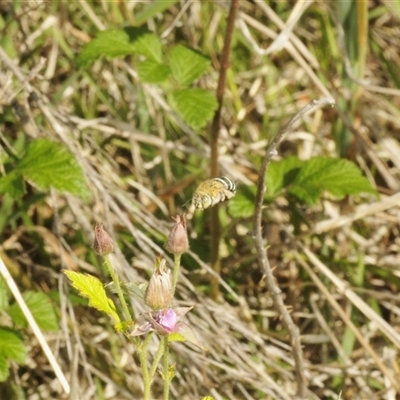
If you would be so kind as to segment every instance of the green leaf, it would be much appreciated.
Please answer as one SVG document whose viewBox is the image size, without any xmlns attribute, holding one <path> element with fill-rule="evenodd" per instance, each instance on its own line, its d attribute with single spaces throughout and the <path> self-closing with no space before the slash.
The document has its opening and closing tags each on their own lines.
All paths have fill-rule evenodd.
<svg viewBox="0 0 400 400">
<path fill-rule="evenodd" d="M 59 326 L 58 320 L 53 305 L 49 297 L 45 294 L 41 292 L 28 291 L 23 294 L 23 297 L 35 320 L 40 328 L 45 331 L 59 331 Z M 18 304 L 16 303 L 10 307 L 9 313 L 15 324 L 21 327 L 27 327 L 28 323 Z"/>
<path fill-rule="evenodd" d="M 147 60 L 138 64 L 137 70 L 138 70 L 139 77 L 142 82 L 151 83 L 155 83 L 162 82 L 170 75 L 171 71 L 169 67 L 164 64 L 160 64 L 157 62 L 151 60 Z"/>
<path fill-rule="evenodd" d="M 89 193 L 83 172 L 80 166 L 73 155 L 66 150 L 62 145 L 51 141 L 47 139 L 38 139 L 29 144 L 24 156 L 20 161 L 16 168 L 16 172 L 22 174 L 26 179 L 30 179 L 38 186 L 43 189 L 48 189 L 51 185 L 57 190 L 61 192 L 67 192 L 82 197 L 87 197 Z"/>
<path fill-rule="evenodd" d="M 0 356 L 0 382 L 5 382 L 7 379 L 9 375 L 9 369 L 7 360 L 4 356 Z"/>
<path fill-rule="evenodd" d="M 182 117 L 188 125 L 195 129 L 203 127 L 207 122 L 211 120 L 218 105 L 215 95 L 209 91 L 201 89 L 185 89 L 181 90 L 174 90 L 171 95 L 172 96 L 171 100 L 174 107 Z"/>
<path fill-rule="evenodd" d="M 156 16 L 163 13 L 163 11 L 164 11 L 177 2 L 177 0 L 164 0 L 162 1 L 158 1 L 152 2 L 148 5 L 140 12 L 135 16 L 135 22 L 138 26 L 142 24 L 147 21 L 147 20 Z"/>
<path fill-rule="evenodd" d="M 254 185 L 252 186 L 241 186 L 235 197 L 230 200 L 227 205 L 229 213 L 232 217 L 239 218 L 248 218 L 254 215 L 255 200 L 256 190 L 256 186 Z"/>
<path fill-rule="evenodd" d="M 328 191 L 334 196 L 340 198 L 350 194 L 358 194 L 362 192 L 376 193 L 376 191 L 362 174 L 361 170 L 353 163 L 344 159 L 321 157 L 316 157 L 306 161 L 298 173 L 289 192 L 301 200 L 310 205 L 315 204 L 319 199 L 324 190 Z"/>
<path fill-rule="evenodd" d="M 22 176 L 14 170 L 7 175 L 0 178 L 0 193 L 4 194 L 8 194 L 11 198 L 16 199 L 22 197 L 25 193 L 25 183 Z"/>
<path fill-rule="evenodd" d="M 182 45 L 178 45 L 171 50 L 169 54 L 169 64 L 174 77 L 180 85 L 186 86 L 190 85 L 193 81 L 201 76 L 205 72 L 206 72 L 210 65 L 210 60 L 202 54 L 194 50 Z"/>
<path fill-rule="evenodd" d="M 103 284 L 95 277 L 91 275 L 79 273 L 68 270 L 63 271 L 72 282 L 72 286 L 78 290 L 81 296 L 88 298 L 89 302 L 89 306 L 93 307 L 100 311 L 104 312 L 112 318 L 115 325 L 121 322 L 116 310 L 115 304 L 111 299 L 107 297 Z"/>
<path fill-rule="evenodd" d="M 136 53 L 141 54 L 157 62 L 161 63 L 162 60 L 161 45 L 160 39 L 153 33 L 143 28 L 129 26 L 122 29 L 112 29 L 99 32 L 94 39 L 85 46 L 78 58 L 78 66 L 85 66 L 103 56 L 110 58 L 121 57 Z"/>
<path fill-rule="evenodd" d="M 266 183 L 267 191 L 266 195 L 271 198 L 275 197 L 286 188 L 291 185 L 296 178 L 299 171 L 304 162 L 297 157 L 291 156 L 293 157 L 288 157 L 277 162 L 272 162 L 270 163 L 266 177 Z"/>
<path fill-rule="evenodd" d="M 23 363 L 27 355 L 27 350 L 23 341 L 19 335 L 17 331 L 7 327 L 0 327 L 0 357 L 3 357 L 17 361 L 19 363 Z"/>
</svg>

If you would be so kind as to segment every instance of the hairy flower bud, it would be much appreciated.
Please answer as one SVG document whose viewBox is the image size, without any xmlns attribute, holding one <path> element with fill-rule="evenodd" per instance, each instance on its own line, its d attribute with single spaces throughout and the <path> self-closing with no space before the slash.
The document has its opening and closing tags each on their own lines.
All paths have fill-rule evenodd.
<svg viewBox="0 0 400 400">
<path fill-rule="evenodd" d="M 151 309 L 156 310 L 164 309 L 169 307 L 171 303 L 172 299 L 172 292 L 170 275 L 170 271 L 166 265 L 166 259 L 159 257 L 156 261 L 156 266 L 152 276 L 150 279 L 145 295 L 145 302 Z"/>
<path fill-rule="evenodd" d="M 189 245 L 185 219 L 184 215 L 177 215 L 174 219 L 175 223 L 171 230 L 166 243 L 165 248 L 171 253 L 175 255 L 179 255 L 185 252 L 189 249 Z"/>
<path fill-rule="evenodd" d="M 95 227 L 95 236 L 94 240 L 93 249 L 97 255 L 98 255 L 102 256 L 107 255 L 112 252 L 114 248 L 114 244 L 112 239 L 108 233 L 104 230 L 104 227 L 102 223 L 97 223 Z"/>
</svg>

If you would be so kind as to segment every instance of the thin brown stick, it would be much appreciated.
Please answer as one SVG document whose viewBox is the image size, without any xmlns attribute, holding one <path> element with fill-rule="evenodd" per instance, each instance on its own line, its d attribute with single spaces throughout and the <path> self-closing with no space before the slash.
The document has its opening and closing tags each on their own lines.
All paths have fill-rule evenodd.
<svg viewBox="0 0 400 400">
<path fill-rule="evenodd" d="M 211 159 L 211 176 L 215 177 L 219 175 L 218 160 L 218 140 L 221 122 L 221 113 L 225 87 L 227 70 L 229 66 L 229 59 L 234 26 L 237 12 L 239 4 L 239 0 L 232 0 L 227 21 L 227 25 L 225 34 L 224 45 L 221 58 L 218 84 L 216 94 L 218 104 L 218 108 L 214 116 L 212 123 L 210 135 Z M 211 225 L 210 229 L 211 237 L 211 265 L 214 272 L 218 275 L 220 274 L 219 245 L 220 239 L 220 224 L 217 205 L 211 209 Z M 213 300 L 217 300 L 219 293 L 219 280 L 211 276 L 211 296 Z"/>
<path fill-rule="evenodd" d="M 291 339 L 292 349 L 296 367 L 297 391 L 298 398 L 305 398 L 307 385 L 306 384 L 303 362 L 303 358 L 299 332 L 298 328 L 294 323 L 283 301 L 280 290 L 275 281 L 263 242 L 261 221 L 262 223 L 262 216 L 263 200 L 266 189 L 265 178 L 269 164 L 276 151 L 278 145 L 284 135 L 293 125 L 297 121 L 310 110 L 316 107 L 334 104 L 334 100 L 329 98 L 325 98 L 320 100 L 314 100 L 301 110 L 285 125 L 278 132 L 269 145 L 263 159 L 258 178 L 256 200 L 255 205 L 254 228 L 255 242 L 259 266 L 264 271 L 269 291 L 273 300 L 275 307 L 282 317 L 283 322 L 290 335 Z"/>
</svg>

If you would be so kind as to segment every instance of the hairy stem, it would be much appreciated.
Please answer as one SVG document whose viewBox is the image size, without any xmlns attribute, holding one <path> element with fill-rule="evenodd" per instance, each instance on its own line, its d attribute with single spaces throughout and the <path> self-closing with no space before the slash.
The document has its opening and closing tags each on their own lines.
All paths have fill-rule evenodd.
<svg viewBox="0 0 400 400">
<path fill-rule="evenodd" d="M 171 380 L 169 374 L 169 347 L 168 336 L 162 338 L 162 344 L 164 348 L 163 355 L 163 366 L 164 388 L 164 393 L 163 400 L 168 400 L 169 398 L 170 382 Z"/>
<path fill-rule="evenodd" d="M 116 289 L 119 300 L 123 309 L 124 319 L 126 321 L 131 321 L 132 319 L 128 306 L 123 294 L 120 284 L 118 276 L 113 267 L 110 259 L 109 255 L 105 255 L 107 256 L 104 256 L 105 263 L 107 267 Z"/>
<path fill-rule="evenodd" d="M 140 360 L 142 372 L 143 381 L 144 385 L 144 390 L 143 399 L 146 400 L 150 400 L 150 395 L 151 381 L 149 376 L 149 372 L 147 364 L 147 348 L 150 342 L 152 335 L 148 334 L 143 342 L 142 347 L 141 345 L 139 356 L 140 354 Z"/>
<path fill-rule="evenodd" d="M 256 199 L 255 204 L 254 228 L 255 242 L 259 267 L 264 271 L 269 291 L 273 300 L 275 308 L 282 317 L 283 322 L 291 337 L 292 350 L 296 367 L 297 391 L 298 397 L 305 398 L 307 388 L 304 371 L 303 361 L 303 357 L 300 339 L 299 329 L 294 323 L 283 301 L 280 290 L 274 278 L 262 237 L 262 216 L 263 200 L 266 189 L 265 178 L 269 164 L 272 158 L 276 153 L 277 147 L 283 136 L 293 125 L 298 120 L 306 113 L 314 107 L 335 104 L 333 99 L 326 98 L 312 101 L 297 114 L 284 126 L 279 131 L 268 146 L 266 153 L 263 159 L 258 178 Z"/>
<path fill-rule="evenodd" d="M 232 39 L 236 15 L 239 4 L 239 0 L 231 0 L 231 4 L 228 17 L 224 41 L 224 45 L 221 58 L 218 84 L 216 94 L 218 104 L 218 108 L 214 116 L 212 123 L 210 135 L 211 157 L 211 176 L 215 177 L 219 175 L 218 160 L 218 140 L 221 122 L 221 113 L 223 102 L 227 70 L 229 66 L 229 59 Z M 220 273 L 219 247 L 220 237 L 220 224 L 217 205 L 211 209 L 211 225 L 210 229 L 211 239 L 211 266 L 218 276 Z M 217 277 L 211 277 L 211 296 L 213 300 L 216 300 L 219 294 L 219 282 Z"/>
<path fill-rule="evenodd" d="M 150 382 L 152 382 L 154 378 L 158 365 L 164 353 L 164 345 L 162 341 L 161 341 L 158 348 L 156 355 L 155 354 L 154 358 L 150 371 Z"/>
<path fill-rule="evenodd" d="M 172 297 L 174 297 L 175 292 L 178 279 L 179 270 L 180 266 L 181 254 L 176 254 L 174 257 L 173 278 L 172 276 Z"/>
</svg>

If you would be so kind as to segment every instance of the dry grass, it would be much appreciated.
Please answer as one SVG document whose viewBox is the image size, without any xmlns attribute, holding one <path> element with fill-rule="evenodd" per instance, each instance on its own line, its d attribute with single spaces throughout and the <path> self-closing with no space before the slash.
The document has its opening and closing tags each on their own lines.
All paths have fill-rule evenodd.
<svg viewBox="0 0 400 400">
<path fill-rule="evenodd" d="M 220 141 L 220 170 L 241 185 L 254 185 L 265 146 L 281 125 L 312 99 L 328 95 L 336 99 L 338 107 L 309 114 L 282 142 L 278 158 L 294 154 L 304 159 L 317 155 L 335 156 L 339 153 L 356 162 L 379 191 L 380 197 L 359 196 L 339 201 L 326 197 L 320 205 L 299 210 L 305 220 L 297 237 L 292 236 L 286 199 L 279 199 L 265 211 L 265 222 L 271 266 L 301 334 L 309 392 L 311 399 L 341 399 L 395 400 L 399 394 L 400 306 L 399 206 L 400 170 L 399 126 L 400 112 L 398 69 L 400 62 L 399 8 L 392 2 L 370 3 L 369 50 L 363 74 L 356 83 L 344 75 L 343 31 L 339 33 L 325 2 L 292 7 L 286 2 L 274 3 L 276 14 L 265 3 L 242 2 L 233 46 Z M 163 247 L 172 219 L 191 194 L 198 180 L 208 176 L 209 158 L 208 131 L 194 132 L 170 109 L 163 88 L 138 82 L 134 60 L 97 61 L 87 72 L 75 69 L 76 56 L 98 29 L 117 26 L 130 19 L 123 14 L 132 7 L 139 12 L 143 4 L 71 2 L 29 2 L 1 4 L 3 47 L 14 61 L 14 67 L 0 59 L 0 87 L 3 116 L 0 131 L 1 146 L 18 147 L 18 141 L 45 136 L 62 143 L 80 160 L 93 196 L 90 202 L 54 192 L 41 201 L 33 199 L 37 190 L 32 187 L 20 205 L 22 216 L 3 228 L 1 255 L 22 291 L 31 288 L 48 292 L 60 290 L 60 333 L 45 336 L 71 386 L 71 399 L 141 399 L 141 376 L 135 349 L 121 336 L 116 334 L 102 315 L 83 306 L 72 306 L 68 284 L 59 271 L 65 268 L 103 275 L 91 248 L 94 221 L 103 221 L 117 241 L 116 264 L 123 281 L 147 281 L 157 254 L 168 256 Z M 252 238 L 248 234 L 252 220 L 233 220 L 223 209 L 221 302 L 212 302 L 208 295 L 209 221 L 207 211 L 191 220 L 191 252 L 182 259 L 183 272 L 177 290 L 177 304 L 196 306 L 186 319 L 208 350 L 208 354 L 182 342 L 171 346 L 178 373 L 172 383 L 172 399 L 193 400 L 208 394 L 218 399 L 294 399 L 296 381 L 288 337 L 274 308 L 257 265 Z M 216 88 L 218 60 L 227 10 L 225 2 L 181 2 L 148 22 L 148 26 L 162 36 L 166 47 L 182 41 L 210 55 L 215 69 L 199 83 L 212 90 Z M 29 356 L 26 365 L 13 367 L 10 381 L 1 385 L 1 398 L 7 398 L 13 380 L 29 400 L 63 398 L 62 389 L 32 334 L 28 332 Z M 278 34 L 284 21 L 292 22 L 288 36 Z M 161 380 L 154 385 L 154 399 L 162 398 Z M 31 90 L 38 93 L 39 101 L 28 101 Z M 144 310 L 135 302 L 131 303 L 137 316 Z M 23 119 L 11 101 L 19 102 Z M 357 37 L 344 36 L 346 41 L 357 41 Z"/>
</svg>

